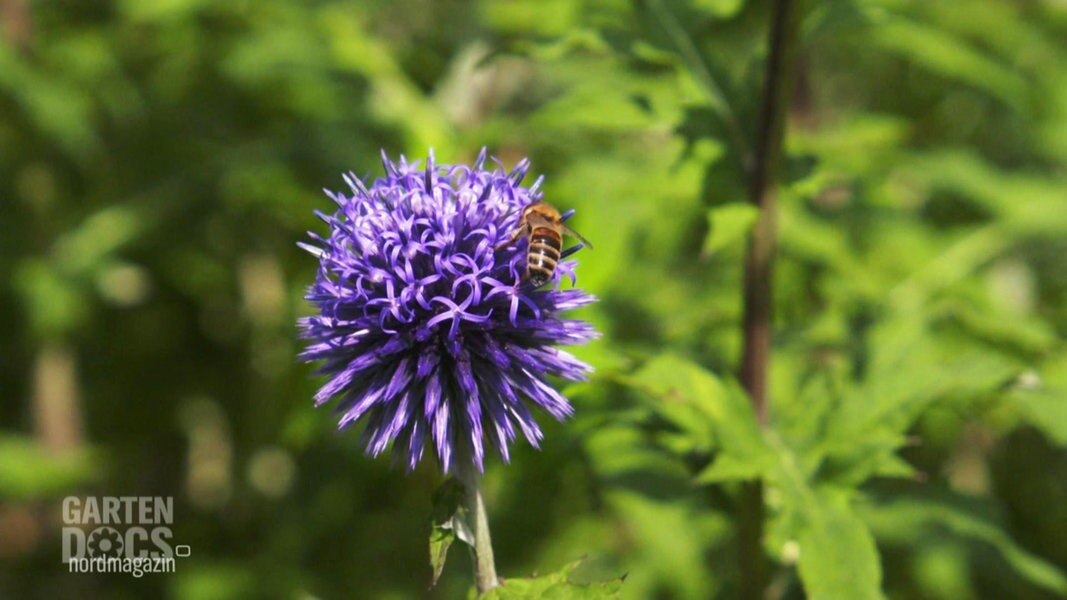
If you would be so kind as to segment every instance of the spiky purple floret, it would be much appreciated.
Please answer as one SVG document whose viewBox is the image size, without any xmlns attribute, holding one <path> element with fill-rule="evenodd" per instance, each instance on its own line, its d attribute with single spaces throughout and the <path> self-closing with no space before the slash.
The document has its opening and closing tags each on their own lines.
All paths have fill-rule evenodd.
<svg viewBox="0 0 1067 600">
<path fill-rule="evenodd" d="M 435 165 L 431 151 L 425 169 L 402 158 L 395 163 L 382 154 L 386 175 L 369 186 L 350 173 L 345 179 L 353 195 L 325 192 L 339 207 L 333 215 L 316 213 L 329 227 L 328 238 L 309 233 L 315 244 L 299 244 L 318 258 L 321 266 L 306 298 L 317 308 L 317 314 L 299 320 L 302 336 L 310 341 L 301 359 L 322 362 L 320 372 L 330 377 L 315 396 L 316 406 L 338 397 L 341 429 L 363 419 L 368 453 L 378 456 L 390 445 L 410 470 L 419 463 L 429 440 L 444 472 L 449 472 L 458 460 L 470 460 L 480 471 L 484 466 L 486 438 L 507 462 L 509 444 L 520 433 L 536 448 L 543 435 L 529 408 L 531 403 L 560 420 L 574 412 L 569 402 L 546 382 L 546 375 L 583 381 L 591 368 L 555 345 L 585 343 L 598 335 L 587 322 L 560 318 L 560 313 L 592 302 L 595 298 L 576 289 L 559 290 L 561 277 L 574 278 L 575 261 L 561 260 L 549 285 L 534 290 L 522 279 L 525 269 L 525 242 L 506 244 L 519 222 L 523 208 L 541 199 L 540 178 L 528 188 L 520 185 L 530 165 L 524 158 L 509 173 L 500 168 L 486 169 L 484 148 L 474 165 Z"/>
</svg>

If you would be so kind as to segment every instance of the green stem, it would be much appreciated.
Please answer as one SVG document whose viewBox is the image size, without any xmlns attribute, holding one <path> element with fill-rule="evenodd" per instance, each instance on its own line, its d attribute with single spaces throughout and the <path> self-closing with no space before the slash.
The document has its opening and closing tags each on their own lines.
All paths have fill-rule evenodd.
<svg viewBox="0 0 1067 600">
<path fill-rule="evenodd" d="M 744 267 L 743 316 L 744 343 L 740 373 L 741 382 L 748 393 L 761 424 L 767 423 L 767 374 L 770 360 L 773 299 L 773 265 L 776 248 L 776 182 L 792 88 L 792 75 L 798 38 L 799 11 L 794 0 L 774 0 L 772 7 L 768 58 L 750 176 L 750 200 L 759 210 L 759 216 L 748 244 Z M 767 587 L 768 565 L 762 546 L 764 518 L 763 483 L 756 481 L 744 484 L 740 498 L 739 523 L 740 598 L 761 600 Z"/>
<path fill-rule="evenodd" d="M 476 468 L 469 464 L 463 464 L 456 469 L 456 477 L 463 486 L 465 501 L 468 511 L 469 523 L 474 537 L 473 558 L 475 578 L 478 594 L 481 595 L 498 586 L 499 582 L 496 571 L 487 514 L 483 496 L 480 485 L 480 476 Z"/>
</svg>

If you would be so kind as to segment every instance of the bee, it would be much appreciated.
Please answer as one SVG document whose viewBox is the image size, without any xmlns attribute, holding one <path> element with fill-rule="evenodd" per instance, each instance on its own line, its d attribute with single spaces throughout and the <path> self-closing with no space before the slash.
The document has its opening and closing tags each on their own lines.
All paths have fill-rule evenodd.
<svg viewBox="0 0 1067 600">
<path fill-rule="evenodd" d="M 524 235 L 528 237 L 525 280 L 530 282 L 533 287 L 539 287 L 547 282 L 551 277 L 559 260 L 573 252 L 577 248 L 571 249 L 561 255 L 563 233 L 568 234 L 576 238 L 585 246 L 592 248 L 592 244 L 578 233 L 563 224 L 563 215 L 553 206 L 544 202 L 538 202 L 525 208 L 518 226 L 509 240 L 500 246 L 509 246 Z"/>
</svg>

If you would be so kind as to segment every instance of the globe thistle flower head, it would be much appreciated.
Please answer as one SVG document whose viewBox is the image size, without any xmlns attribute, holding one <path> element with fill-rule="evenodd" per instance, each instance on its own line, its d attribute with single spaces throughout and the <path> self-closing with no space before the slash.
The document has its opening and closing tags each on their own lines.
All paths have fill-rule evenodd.
<svg viewBox="0 0 1067 600">
<path fill-rule="evenodd" d="M 575 288 L 560 289 L 561 277 L 575 282 L 575 261 L 561 259 L 549 283 L 534 289 L 525 278 L 527 240 L 510 241 L 521 220 L 524 208 L 541 200 L 540 179 L 528 187 L 521 185 L 530 163 L 523 159 L 508 173 L 496 162 L 488 169 L 484 149 L 473 165 L 436 165 L 431 151 L 424 168 L 403 158 L 394 163 L 383 153 L 385 176 L 368 185 L 350 173 L 345 179 L 351 194 L 326 192 L 338 207 L 332 215 L 316 213 L 328 226 L 327 236 L 309 233 L 314 243 L 300 245 L 319 259 L 319 269 L 306 297 L 317 312 L 298 323 L 308 343 L 301 359 L 321 362 L 320 373 L 329 377 L 315 396 L 316 406 L 336 398 L 341 429 L 362 421 L 367 452 L 377 457 L 391 445 L 395 456 L 412 470 L 429 448 L 447 473 L 462 459 L 483 470 L 486 446 L 495 448 L 506 463 L 509 459 L 509 444 L 521 434 L 535 448 L 543 437 L 530 406 L 561 420 L 573 413 L 572 405 L 545 380 L 550 375 L 573 381 L 585 379 L 590 367 L 556 346 L 583 343 L 598 335 L 588 323 L 561 317 L 561 313 L 593 301 L 593 297 Z"/>
</svg>

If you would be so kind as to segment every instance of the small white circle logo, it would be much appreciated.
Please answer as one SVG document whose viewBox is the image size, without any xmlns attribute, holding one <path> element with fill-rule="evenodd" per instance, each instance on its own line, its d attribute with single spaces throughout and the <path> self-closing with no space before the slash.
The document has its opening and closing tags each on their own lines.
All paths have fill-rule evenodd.
<svg viewBox="0 0 1067 600">
<path fill-rule="evenodd" d="M 96 529 L 88 537 L 87 549 L 90 556 L 117 557 L 122 556 L 124 545 L 122 538 L 118 531 L 114 528 L 105 526 Z"/>
</svg>

